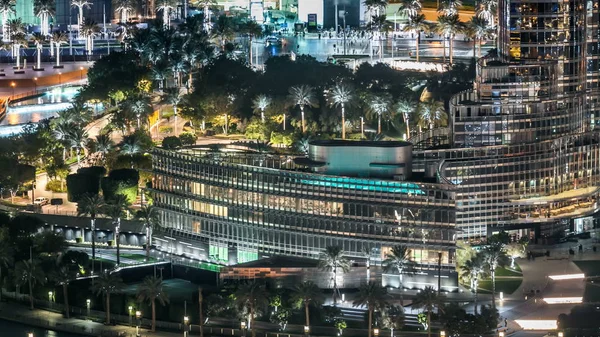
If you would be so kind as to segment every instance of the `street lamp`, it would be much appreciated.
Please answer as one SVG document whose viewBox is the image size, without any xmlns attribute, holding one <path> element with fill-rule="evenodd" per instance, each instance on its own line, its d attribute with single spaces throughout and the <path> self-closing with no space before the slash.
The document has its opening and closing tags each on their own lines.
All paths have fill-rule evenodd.
<svg viewBox="0 0 600 337">
<path fill-rule="evenodd" d="M 245 321 L 241 321 L 240 324 L 241 331 L 243 336 L 245 336 L 246 323 Z"/>
<path fill-rule="evenodd" d="M 52 308 L 53 294 L 53 292 L 51 291 L 49 291 L 48 294 L 50 305 L 51 309 Z"/>
<path fill-rule="evenodd" d="M 11 82 L 11 84 L 10 84 L 12 88 L 12 95 L 14 98 L 15 94 L 15 90 L 16 84 L 15 82 Z"/>
<path fill-rule="evenodd" d="M 379 336 L 379 332 L 380 332 L 378 328 L 374 328 L 373 331 L 374 336 Z"/>
<path fill-rule="evenodd" d="M 140 320 L 142 316 L 142 315 L 141 311 L 137 311 L 135 312 L 136 318 L 136 336 L 138 337 L 140 336 L 139 332 Z"/>
<path fill-rule="evenodd" d="M 35 91 L 37 92 L 37 82 L 38 78 L 36 77 L 33 78 Z"/>
<path fill-rule="evenodd" d="M 80 78 L 82 81 L 83 77 L 83 69 L 85 68 L 81 67 L 79 68 L 80 70 Z"/>
<path fill-rule="evenodd" d="M 564 333 L 561 331 L 559 332 L 558 333 L 558 337 L 564 337 Z"/>
<path fill-rule="evenodd" d="M 129 325 L 132 326 L 132 321 L 133 311 L 133 307 L 131 306 L 128 307 L 129 315 Z"/>
<path fill-rule="evenodd" d="M 361 136 L 364 137 L 364 117 L 360 117 L 361 125 L 360 124 L 361 130 Z"/>
<path fill-rule="evenodd" d="M 307 325 L 305 325 L 304 328 L 304 332 L 307 336 L 308 335 L 310 331 L 310 327 Z"/>
<path fill-rule="evenodd" d="M 184 337 L 187 337 L 188 332 L 188 328 L 189 318 L 188 316 L 184 316 Z"/>
<path fill-rule="evenodd" d="M 28 335 L 28 337 L 34 337 L 34 336 L 33 332 L 29 332 Z"/>
<path fill-rule="evenodd" d="M 90 316 L 91 300 L 89 299 L 86 300 L 87 316 Z"/>
<path fill-rule="evenodd" d="M 58 73 L 59 77 L 59 85 L 63 83 L 62 82 L 61 78 L 62 72 L 60 72 Z"/>
<path fill-rule="evenodd" d="M 499 332 L 499 337 L 505 337 L 505 333 L 502 331 Z"/>
<path fill-rule="evenodd" d="M 446 336 L 446 332 L 443 330 L 441 331 L 440 332 L 440 337 L 445 337 Z"/>
</svg>

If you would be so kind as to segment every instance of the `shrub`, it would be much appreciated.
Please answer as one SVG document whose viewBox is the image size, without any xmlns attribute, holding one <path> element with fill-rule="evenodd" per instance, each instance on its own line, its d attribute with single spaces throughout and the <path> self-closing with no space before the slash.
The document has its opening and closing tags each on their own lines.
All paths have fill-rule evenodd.
<svg viewBox="0 0 600 337">
<path fill-rule="evenodd" d="M 83 241 L 82 237 L 76 237 L 75 241 L 77 242 L 75 243 L 79 243 L 78 244 L 83 242 Z"/>
<path fill-rule="evenodd" d="M 110 172 L 107 177 L 102 178 L 101 183 L 104 199 L 107 201 L 114 199 L 115 195 L 120 194 L 125 195 L 128 201 L 132 203 L 134 202 L 137 196 L 139 177 L 139 171 L 132 169 L 118 169 Z"/>
<path fill-rule="evenodd" d="M 188 132 L 187 132 L 180 134 L 179 138 L 181 142 L 182 145 L 194 145 L 196 142 L 197 138 L 196 134 Z"/>
<path fill-rule="evenodd" d="M 67 187 L 67 197 L 68 201 L 73 202 L 78 202 L 83 195 L 88 194 L 94 195 L 99 193 L 99 181 L 97 177 L 92 176 L 85 174 L 71 174 L 66 177 Z"/>
<path fill-rule="evenodd" d="M 46 185 L 45 190 L 47 191 L 51 191 L 57 193 L 63 193 L 67 191 L 66 185 L 63 181 L 57 180 L 50 180 Z"/>
<path fill-rule="evenodd" d="M 106 168 L 102 166 L 93 166 L 89 167 L 79 168 L 76 173 L 83 174 L 87 174 L 93 176 L 95 176 L 99 178 L 104 176 L 105 174 L 106 176 Z"/>
<path fill-rule="evenodd" d="M 173 127 L 167 126 L 160 126 L 159 128 L 159 132 L 162 133 L 172 133 L 173 131 Z"/>
<path fill-rule="evenodd" d="M 162 141 L 162 147 L 166 149 L 174 149 L 178 148 L 182 146 L 182 142 L 181 141 L 178 137 L 174 136 L 168 136 L 170 137 L 165 137 Z"/>
</svg>

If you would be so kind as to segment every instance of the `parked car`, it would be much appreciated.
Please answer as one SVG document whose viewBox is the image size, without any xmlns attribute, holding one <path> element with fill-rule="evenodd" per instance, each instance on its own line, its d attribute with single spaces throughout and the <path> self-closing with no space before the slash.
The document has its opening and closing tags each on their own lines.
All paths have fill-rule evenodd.
<svg viewBox="0 0 600 337">
<path fill-rule="evenodd" d="M 49 199 L 45 197 L 39 197 L 35 199 L 33 203 L 35 204 L 33 205 L 38 205 L 42 206 L 47 204 L 49 203 Z"/>
</svg>

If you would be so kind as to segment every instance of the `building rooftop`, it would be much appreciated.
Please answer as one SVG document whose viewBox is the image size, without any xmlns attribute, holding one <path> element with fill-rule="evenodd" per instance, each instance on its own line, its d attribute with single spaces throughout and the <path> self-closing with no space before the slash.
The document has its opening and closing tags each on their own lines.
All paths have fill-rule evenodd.
<svg viewBox="0 0 600 337">
<path fill-rule="evenodd" d="M 309 145 L 324 146 L 339 146 L 348 147 L 352 146 L 357 147 L 403 147 L 412 145 L 412 143 L 404 141 L 363 141 L 341 140 L 313 140 L 315 141 L 310 141 Z"/>
</svg>

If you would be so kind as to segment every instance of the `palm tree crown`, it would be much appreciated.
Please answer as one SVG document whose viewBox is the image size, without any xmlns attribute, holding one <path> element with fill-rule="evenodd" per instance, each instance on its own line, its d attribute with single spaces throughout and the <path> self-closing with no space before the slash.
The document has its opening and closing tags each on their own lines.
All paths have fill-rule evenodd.
<svg viewBox="0 0 600 337">
<path fill-rule="evenodd" d="M 355 298 L 353 302 L 353 307 L 362 306 L 366 306 L 368 311 L 368 336 L 371 337 L 373 325 L 372 321 L 372 317 L 375 310 L 381 310 L 388 305 L 387 296 L 387 290 L 379 284 L 372 282 L 367 283 L 360 286 L 359 291 Z"/>
<path fill-rule="evenodd" d="M 168 294 L 164 291 L 162 278 L 154 277 L 148 277 L 145 278 L 142 284 L 138 288 L 137 294 L 137 298 L 139 302 L 150 302 L 152 309 L 152 327 L 151 329 L 154 333 L 156 322 L 156 310 L 155 308 L 157 300 L 162 306 L 166 305 L 169 301 Z"/>
<path fill-rule="evenodd" d="M 422 127 L 428 127 L 432 129 L 437 126 L 445 126 L 447 122 L 447 115 L 443 106 L 443 103 L 438 101 L 429 101 L 420 103 L 417 109 L 418 118 L 417 124 Z"/>
</svg>

